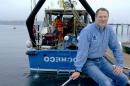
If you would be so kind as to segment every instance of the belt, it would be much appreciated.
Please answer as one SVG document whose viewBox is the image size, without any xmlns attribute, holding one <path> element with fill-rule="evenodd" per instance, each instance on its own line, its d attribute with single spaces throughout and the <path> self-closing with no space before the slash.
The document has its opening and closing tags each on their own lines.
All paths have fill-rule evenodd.
<svg viewBox="0 0 130 86">
<path fill-rule="evenodd" d="M 87 60 L 94 61 L 98 61 L 102 59 L 102 57 L 97 57 L 99 58 L 87 58 Z"/>
</svg>

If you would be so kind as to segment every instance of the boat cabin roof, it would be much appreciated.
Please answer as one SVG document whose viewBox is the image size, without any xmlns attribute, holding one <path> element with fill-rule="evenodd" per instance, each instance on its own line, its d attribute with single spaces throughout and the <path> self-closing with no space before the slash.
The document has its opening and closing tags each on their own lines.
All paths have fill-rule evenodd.
<svg viewBox="0 0 130 86">
<path fill-rule="evenodd" d="M 73 15 L 72 9 L 66 9 L 68 10 L 60 9 L 46 9 L 45 12 L 46 14 L 59 15 L 59 14 L 66 15 Z M 73 10 L 75 11 L 80 15 L 88 14 L 87 13 L 87 11 L 85 10 Z"/>
</svg>

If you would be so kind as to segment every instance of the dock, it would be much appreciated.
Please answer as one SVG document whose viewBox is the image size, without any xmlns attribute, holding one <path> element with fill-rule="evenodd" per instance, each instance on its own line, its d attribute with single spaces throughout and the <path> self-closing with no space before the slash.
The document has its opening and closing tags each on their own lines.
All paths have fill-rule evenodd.
<svg viewBox="0 0 130 86">
<path fill-rule="evenodd" d="M 121 34 L 122 36 L 125 30 L 126 30 L 125 34 L 126 32 L 128 36 L 130 29 L 130 24 L 111 24 L 113 23 L 109 24 L 109 25 L 114 26 L 116 30 L 116 34 Z M 121 28 L 121 32 L 120 30 Z"/>
</svg>

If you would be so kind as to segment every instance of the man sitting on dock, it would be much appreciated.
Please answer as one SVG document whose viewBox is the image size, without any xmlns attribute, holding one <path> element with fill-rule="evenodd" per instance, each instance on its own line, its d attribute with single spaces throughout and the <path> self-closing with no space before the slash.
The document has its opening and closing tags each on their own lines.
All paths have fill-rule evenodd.
<svg viewBox="0 0 130 86">
<path fill-rule="evenodd" d="M 99 86 L 126 86 L 127 82 L 128 82 L 128 78 L 123 72 L 123 65 L 124 67 L 123 60 L 123 55 L 120 48 L 119 44 L 117 40 L 117 38 L 111 27 L 107 25 L 107 23 L 109 16 L 109 12 L 107 9 L 103 8 L 99 8 L 96 12 L 95 18 L 95 22 L 85 27 L 81 32 L 79 38 L 78 49 L 77 53 L 76 60 L 74 63 L 76 68 L 76 71 L 72 74 L 71 78 L 74 80 L 78 78 L 80 76 L 80 72 L 84 72 L 85 73 L 99 84 Z M 105 52 L 109 47 L 113 52 L 115 59 L 116 62 L 115 66 L 113 66 L 104 58 Z"/>
</svg>

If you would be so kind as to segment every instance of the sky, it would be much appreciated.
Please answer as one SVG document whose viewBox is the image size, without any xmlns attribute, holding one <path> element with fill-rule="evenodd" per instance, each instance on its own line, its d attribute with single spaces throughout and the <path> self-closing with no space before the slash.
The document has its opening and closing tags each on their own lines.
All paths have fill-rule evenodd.
<svg viewBox="0 0 130 86">
<path fill-rule="evenodd" d="M 130 0 L 87 0 L 87 1 L 90 5 L 94 11 L 95 13 L 96 9 L 97 9 L 101 7 L 104 7 L 108 9 L 110 13 L 109 22 L 112 23 L 117 23 L 130 24 L 130 16 L 129 18 L 130 12 L 130 4 L 129 6 Z M 31 0 L 0 0 L 0 20 L 26 20 L 31 11 Z M 46 5 L 41 8 L 45 8 L 44 7 L 48 8 L 47 4 L 52 7 L 57 7 L 58 0 L 46 0 L 45 5 L 46 3 Z M 42 11 L 38 14 L 40 15 L 39 17 L 45 13 Z M 79 3 L 75 6 L 77 6 L 82 8 Z M 77 1 L 79 0 L 75 0 Z"/>
</svg>

